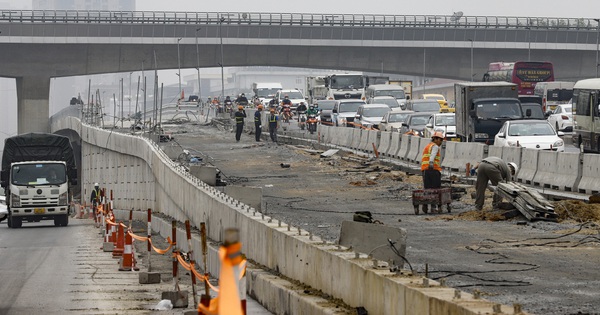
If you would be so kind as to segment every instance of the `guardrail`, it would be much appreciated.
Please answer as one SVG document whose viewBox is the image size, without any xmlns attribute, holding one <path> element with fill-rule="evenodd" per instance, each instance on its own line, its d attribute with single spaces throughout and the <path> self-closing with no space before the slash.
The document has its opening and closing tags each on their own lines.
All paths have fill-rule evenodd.
<svg viewBox="0 0 600 315">
<path fill-rule="evenodd" d="M 196 25 L 219 24 L 271 25 L 306 26 L 359 27 L 414 27 L 437 28 L 476 28 L 509 29 L 572 30 L 597 31 L 600 26 L 594 19 L 580 18 L 515 17 L 493 16 L 423 15 L 389 15 L 282 13 L 230 12 L 163 12 L 141 11 L 86 11 L 64 10 L 0 10 L 0 22 L 23 23 L 71 23 L 94 24 L 100 23 L 131 24 L 192 24 Z"/>
</svg>

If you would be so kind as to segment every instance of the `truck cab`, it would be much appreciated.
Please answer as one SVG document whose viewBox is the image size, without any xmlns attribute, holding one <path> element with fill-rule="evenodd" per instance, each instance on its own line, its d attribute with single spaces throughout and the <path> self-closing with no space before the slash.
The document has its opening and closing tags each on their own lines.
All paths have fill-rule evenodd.
<svg viewBox="0 0 600 315">
<path fill-rule="evenodd" d="M 486 142 L 489 144 L 493 144 L 493 139 L 506 120 L 516 120 L 524 118 L 520 102 L 516 99 L 512 98 L 482 98 L 480 99 L 474 99 L 469 114 L 474 118 L 473 123 L 475 132 L 468 141 L 482 142 Z"/>
</svg>

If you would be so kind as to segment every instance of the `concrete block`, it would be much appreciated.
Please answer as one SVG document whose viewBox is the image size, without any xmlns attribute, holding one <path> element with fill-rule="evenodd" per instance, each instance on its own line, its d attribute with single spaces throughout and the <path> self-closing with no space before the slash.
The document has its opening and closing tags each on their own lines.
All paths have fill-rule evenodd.
<svg viewBox="0 0 600 315">
<path fill-rule="evenodd" d="M 396 154 L 397 155 L 396 157 L 400 159 L 405 160 L 409 152 L 410 148 L 411 136 L 404 134 L 405 135 L 401 135 L 401 139 L 398 150 Z"/>
<path fill-rule="evenodd" d="M 103 245 L 103 251 L 106 252 L 112 252 L 114 249 L 114 243 L 112 242 L 104 242 Z"/>
<path fill-rule="evenodd" d="M 156 284 L 161 282 L 161 274 L 157 272 L 139 272 L 139 283 L 142 284 Z"/>
<path fill-rule="evenodd" d="M 204 165 L 191 165 L 190 168 L 190 172 L 191 174 L 207 184 L 211 186 L 216 186 L 216 177 L 217 171 L 216 167 L 212 166 Z"/>
<path fill-rule="evenodd" d="M 538 160 L 539 150 L 529 149 L 523 149 L 521 161 L 523 162 L 519 166 L 519 171 L 517 175 L 517 181 L 524 184 L 531 185 L 537 171 L 538 165 Z"/>
<path fill-rule="evenodd" d="M 389 156 L 387 154 L 390 148 L 391 142 L 391 132 L 382 131 L 380 132 L 379 143 L 377 149 L 380 155 L 387 156 Z"/>
<path fill-rule="evenodd" d="M 352 247 L 354 251 L 372 255 L 374 258 L 388 262 L 393 261 L 400 266 L 404 266 L 404 261 L 393 252 L 388 244 L 388 239 L 392 240 L 401 255 L 405 257 L 406 247 L 406 238 L 407 234 L 405 229 L 369 223 L 350 221 L 343 221 L 341 229 L 339 243 L 344 246 Z"/>
<path fill-rule="evenodd" d="M 600 190 L 600 155 L 596 154 L 592 154 L 586 153 L 583 157 L 582 176 L 579 183 L 577 187 L 578 192 L 582 193 L 591 194 L 598 193 Z"/>
<path fill-rule="evenodd" d="M 228 195 L 237 200 L 241 201 L 241 202 L 254 208 L 260 212 L 262 209 L 262 187 L 238 186 L 224 186 L 224 192 Z"/>
<path fill-rule="evenodd" d="M 533 185 L 545 188 L 551 188 L 555 175 L 556 177 L 555 170 L 556 166 L 558 166 L 557 162 L 558 152 L 550 151 L 540 151 L 538 155 L 538 166 L 533 181 Z"/>
<path fill-rule="evenodd" d="M 162 300 L 166 299 L 171 301 L 173 305 L 173 308 L 187 308 L 188 306 L 188 299 L 189 301 L 188 295 L 189 295 L 187 290 L 182 290 L 184 291 L 172 291 L 162 292 L 161 296 L 161 300 Z"/>
</svg>

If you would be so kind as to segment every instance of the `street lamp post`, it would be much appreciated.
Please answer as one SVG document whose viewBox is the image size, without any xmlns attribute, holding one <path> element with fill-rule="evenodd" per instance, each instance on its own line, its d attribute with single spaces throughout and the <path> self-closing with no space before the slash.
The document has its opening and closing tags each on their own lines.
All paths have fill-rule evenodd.
<svg viewBox="0 0 600 315">
<path fill-rule="evenodd" d="M 596 77 L 597 79 L 599 75 L 598 71 L 599 63 L 599 45 L 600 27 L 600 19 L 595 19 L 593 20 L 597 22 L 597 32 L 596 51 L 596 56 L 595 60 L 596 68 Z"/>
<path fill-rule="evenodd" d="M 526 27 L 526 28 L 528 31 L 527 35 L 528 37 L 528 61 L 531 61 L 531 35 L 531 27 Z"/>
<path fill-rule="evenodd" d="M 470 70 L 471 82 L 473 82 L 473 75 L 474 77 L 473 68 L 473 46 L 474 40 L 472 39 L 467 39 L 469 40 L 471 45 L 470 50 Z"/>
<path fill-rule="evenodd" d="M 224 97 L 224 67 L 223 62 L 224 64 L 223 49 L 223 42 L 222 29 L 222 25 L 225 20 L 225 18 L 224 17 L 220 17 L 219 21 L 219 25 L 220 45 L 221 62 L 219 64 L 221 68 L 221 84 L 222 82 L 221 96 L 222 100 Z"/>
<path fill-rule="evenodd" d="M 200 66 L 199 55 L 198 36 L 198 31 L 202 30 L 200 29 L 202 28 L 197 28 L 196 31 L 196 48 L 197 62 L 197 66 L 198 86 L 198 100 L 200 104 L 202 97 L 201 83 Z"/>
<path fill-rule="evenodd" d="M 181 85 L 181 74 L 180 55 L 180 46 L 179 44 L 182 39 L 183 38 L 178 38 L 177 40 L 177 44 L 178 62 L 178 70 L 179 88 L 179 93 L 178 100 L 181 100 L 181 94 L 182 90 Z M 178 102 L 179 104 L 179 101 Z"/>
</svg>

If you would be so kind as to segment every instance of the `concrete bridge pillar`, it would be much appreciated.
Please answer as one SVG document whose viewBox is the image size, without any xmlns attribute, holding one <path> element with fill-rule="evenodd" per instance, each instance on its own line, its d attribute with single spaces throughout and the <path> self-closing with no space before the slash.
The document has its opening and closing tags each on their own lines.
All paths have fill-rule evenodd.
<svg viewBox="0 0 600 315">
<path fill-rule="evenodd" d="M 18 134 L 30 132 L 50 132 L 49 117 L 49 103 L 50 81 L 50 76 L 36 75 L 35 76 L 16 77 L 16 84 L 18 104 L 17 115 L 17 124 Z"/>
</svg>

